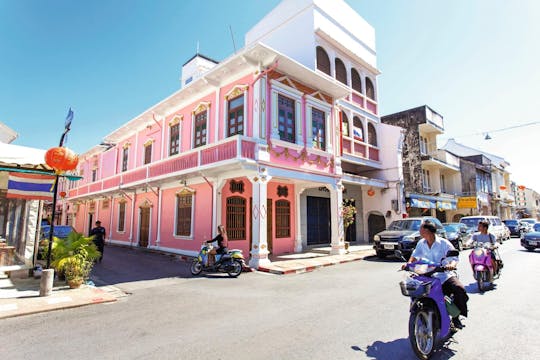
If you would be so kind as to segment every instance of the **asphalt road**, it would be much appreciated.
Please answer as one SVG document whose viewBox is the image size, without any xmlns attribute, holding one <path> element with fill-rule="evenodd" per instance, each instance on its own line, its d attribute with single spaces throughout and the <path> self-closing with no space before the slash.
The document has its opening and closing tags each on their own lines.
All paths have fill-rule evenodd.
<svg viewBox="0 0 540 360">
<path fill-rule="evenodd" d="M 398 284 L 404 273 L 397 271 L 401 263 L 393 259 L 382 260 L 372 259 L 326 267 L 310 273 L 282 276 L 263 273 L 244 273 L 235 280 L 221 275 L 193 278 L 189 274 L 188 264 L 167 256 L 130 251 L 122 254 L 122 260 L 113 261 L 115 248 L 106 249 L 104 262 L 97 266 L 93 275 L 97 284 L 111 283 L 130 294 L 117 302 L 15 318 L 0 320 L 0 352 L 2 359 L 166 359 L 415 359 L 407 337 L 409 299 L 401 295 Z M 540 342 L 537 335 L 540 328 L 540 308 L 537 304 L 540 269 L 540 252 L 528 253 L 520 248 L 518 239 L 514 238 L 502 244 L 500 252 L 506 264 L 494 290 L 479 295 L 468 262 L 468 250 L 462 252 L 459 273 L 470 294 L 470 316 L 464 322 L 466 327 L 433 359 L 540 359 Z"/>
</svg>

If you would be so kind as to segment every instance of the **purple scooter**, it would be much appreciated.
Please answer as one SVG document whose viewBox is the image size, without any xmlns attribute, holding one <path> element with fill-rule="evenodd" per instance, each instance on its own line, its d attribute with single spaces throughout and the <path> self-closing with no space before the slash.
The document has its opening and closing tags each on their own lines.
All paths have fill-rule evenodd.
<svg viewBox="0 0 540 360">
<path fill-rule="evenodd" d="M 450 297 L 443 295 L 442 285 L 439 279 L 431 276 L 436 273 L 446 271 L 441 263 L 435 263 L 421 259 L 421 260 L 406 265 L 405 270 L 409 272 L 406 280 L 400 282 L 402 294 L 411 298 L 409 325 L 409 339 L 414 352 L 419 359 L 427 359 L 451 337 L 458 330 L 451 325 L 451 318 L 459 315 L 460 311 L 452 301 Z M 456 250 L 449 250 L 446 257 L 457 257 L 460 253 Z M 404 259 L 400 251 L 396 251 L 396 256 Z"/>
<path fill-rule="evenodd" d="M 491 254 L 491 251 L 496 251 L 496 247 L 492 248 L 490 243 L 480 243 L 476 242 L 474 248 L 469 255 L 469 259 L 472 269 L 474 278 L 477 282 L 479 292 L 484 292 L 487 288 L 492 286 L 494 280 L 500 277 L 501 262 L 500 261 L 496 272 L 494 271 L 493 262 Z"/>
</svg>

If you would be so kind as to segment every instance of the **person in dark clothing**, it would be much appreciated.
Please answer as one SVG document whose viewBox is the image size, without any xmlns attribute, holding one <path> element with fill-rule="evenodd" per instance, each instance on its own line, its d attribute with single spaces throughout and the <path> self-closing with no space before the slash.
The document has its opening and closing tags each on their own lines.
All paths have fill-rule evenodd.
<svg viewBox="0 0 540 360">
<path fill-rule="evenodd" d="M 93 241 L 101 255 L 98 261 L 101 263 L 103 256 L 105 240 L 106 232 L 105 228 L 101 226 L 101 222 L 99 220 L 95 222 L 96 226 L 90 231 L 89 236 L 93 236 Z"/>
<path fill-rule="evenodd" d="M 210 240 L 206 241 L 206 243 L 211 243 L 217 241 L 218 245 L 218 249 L 214 248 L 209 252 L 208 266 L 214 265 L 215 255 L 217 254 L 224 255 L 227 251 L 228 240 L 226 231 L 223 225 L 218 225 L 218 235 Z"/>
</svg>

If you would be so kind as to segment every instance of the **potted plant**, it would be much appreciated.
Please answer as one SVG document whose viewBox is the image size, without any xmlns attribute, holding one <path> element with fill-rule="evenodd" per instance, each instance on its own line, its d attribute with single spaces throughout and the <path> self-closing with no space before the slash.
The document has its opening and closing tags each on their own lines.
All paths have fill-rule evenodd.
<svg viewBox="0 0 540 360">
<path fill-rule="evenodd" d="M 58 272 L 64 274 L 69 286 L 73 288 L 78 287 L 87 279 L 89 275 L 95 260 L 99 258 L 100 254 L 92 240 L 92 237 L 85 237 L 80 233 L 73 231 L 64 239 L 54 237 L 53 242 L 52 256 L 53 260 L 51 264 Z"/>
<path fill-rule="evenodd" d="M 354 199 L 350 198 L 352 199 L 344 199 L 342 205 L 342 212 L 344 232 L 346 234 L 349 226 L 354 223 L 356 214 L 357 212 L 356 208 L 354 204 Z M 349 244 L 346 240 L 345 245 L 345 250 L 348 250 Z"/>
</svg>

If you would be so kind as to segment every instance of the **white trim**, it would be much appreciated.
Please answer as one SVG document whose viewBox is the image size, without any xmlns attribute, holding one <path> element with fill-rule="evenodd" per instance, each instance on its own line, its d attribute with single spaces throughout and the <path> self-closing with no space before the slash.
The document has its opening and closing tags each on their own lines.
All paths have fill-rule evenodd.
<svg viewBox="0 0 540 360">
<path fill-rule="evenodd" d="M 191 203 L 192 201 L 191 208 L 191 213 L 190 232 L 190 236 L 181 235 L 177 235 L 178 205 L 178 194 L 182 191 L 178 191 L 174 193 L 175 198 L 174 219 L 173 233 L 172 235 L 174 239 L 190 240 L 194 240 L 194 223 L 195 195 L 195 191 L 191 192 L 191 198 L 192 196 Z"/>
</svg>

